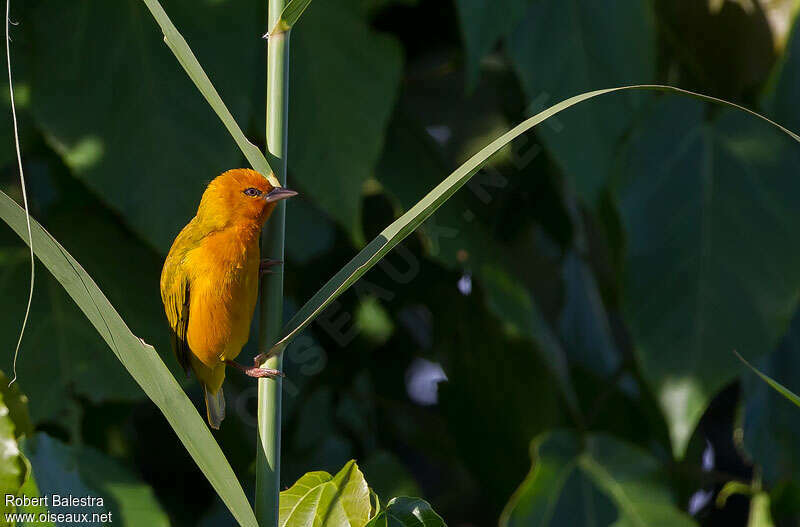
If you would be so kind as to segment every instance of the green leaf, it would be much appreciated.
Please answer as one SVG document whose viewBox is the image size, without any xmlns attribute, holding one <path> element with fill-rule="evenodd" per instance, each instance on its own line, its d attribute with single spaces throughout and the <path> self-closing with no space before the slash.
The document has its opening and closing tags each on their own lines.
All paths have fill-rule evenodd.
<svg viewBox="0 0 800 527">
<path fill-rule="evenodd" d="M 797 301 L 795 292 L 800 285 L 800 250 L 785 242 L 795 236 L 795 225 L 800 224 L 800 180 L 796 176 L 800 153 L 795 143 L 776 130 L 741 113 L 724 110 L 712 122 L 705 122 L 703 106 L 697 102 L 671 98 L 660 101 L 633 137 L 624 159 L 619 191 L 621 214 L 628 238 L 623 311 L 630 326 L 645 377 L 653 387 L 668 421 L 674 454 L 680 458 L 700 416 L 712 396 L 739 373 L 730 351 L 737 350 L 750 359 L 773 350 L 786 330 Z"/>
<path fill-rule="evenodd" d="M 599 87 L 648 83 L 655 77 L 655 19 L 653 3 L 647 0 L 621 0 L 610 3 L 604 0 L 589 0 L 577 2 L 563 2 L 559 0 L 538 0 L 531 3 L 526 15 L 507 41 L 508 51 L 530 103 L 538 108 L 581 92 Z M 614 160 L 622 139 L 641 106 L 642 96 L 636 93 L 626 93 L 567 112 L 537 132 L 581 197 L 594 206 L 599 193 L 612 173 Z"/>
<path fill-rule="evenodd" d="M 159 503 L 152 489 L 136 478 L 125 468 L 117 462 L 98 451 L 86 446 L 68 446 L 40 432 L 24 442 L 23 448 L 31 463 L 39 493 L 43 496 L 54 495 L 102 498 L 103 506 L 74 507 L 50 506 L 50 512 L 67 514 L 92 513 L 103 514 L 111 511 L 112 522 L 127 525 L 169 526 L 169 520 Z"/>
<path fill-rule="evenodd" d="M 16 513 L 33 514 L 37 519 L 34 523 L 26 522 L 19 522 L 17 527 L 55 527 L 52 522 L 37 520 L 40 514 L 48 512 L 47 507 L 40 505 L 25 505 L 16 508 Z M 25 483 L 20 490 L 18 496 L 27 496 L 31 498 L 42 497 L 43 495 L 36 482 L 34 474 L 30 473 Z"/>
<path fill-rule="evenodd" d="M 678 93 L 734 107 L 770 123 L 800 143 L 800 137 L 790 131 L 750 110 L 726 101 L 668 86 L 628 86 L 584 93 L 565 100 L 524 121 L 495 140 L 474 155 L 446 178 L 398 219 L 388 226 L 335 275 L 298 311 L 281 332 L 281 336 L 273 348 L 273 352 L 279 352 L 328 305 L 374 265 L 394 247 L 427 219 L 477 172 L 488 159 L 513 140 L 545 120 L 579 103 L 601 95 L 628 90 L 652 90 Z"/>
<path fill-rule="evenodd" d="M 289 159 L 292 181 L 338 222 L 356 239 L 361 239 L 360 224 L 362 185 L 372 176 L 383 147 L 384 132 L 390 117 L 402 71 L 402 59 L 400 45 L 394 38 L 371 31 L 365 17 L 346 0 L 329 0 L 314 3 L 304 15 L 303 23 L 291 35 L 291 78 Z"/>
<path fill-rule="evenodd" d="M 497 44 L 498 40 L 508 35 L 520 20 L 531 0 L 457 0 L 456 4 L 458 16 L 465 47 L 467 84 L 473 87 L 477 78 L 481 59 Z"/>
<path fill-rule="evenodd" d="M 13 507 L 5 506 L 5 495 L 17 495 L 26 479 L 28 472 L 27 464 L 19 449 L 17 442 L 18 434 L 9 408 L 4 401 L 4 396 L 0 394 L 0 443 L 2 447 L 0 451 L 0 493 L 3 497 L 3 501 L 0 505 L 0 514 L 14 511 Z"/>
<path fill-rule="evenodd" d="M 249 527 L 257 525 L 248 501 L 231 468 L 202 418 L 153 348 L 133 334 L 92 279 L 58 242 L 43 229 L 39 223 L 32 219 L 33 244 L 36 255 L 60 283 L 87 317 L 131 375 L 163 413 L 192 457 L 240 524 Z M 27 240 L 25 213 L 15 202 L 4 193 L 0 192 L 0 216 L 23 240 Z"/>
<path fill-rule="evenodd" d="M 2 395 L 3 401 L 9 412 L 9 416 L 14 425 L 14 434 L 17 439 L 23 436 L 29 436 L 33 434 L 33 426 L 31 422 L 28 410 L 29 397 L 20 391 L 18 383 L 9 386 L 9 378 L 0 370 L 0 394 Z"/>
<path fill-rule="evenodd" d="M 326 472 L 311 472 L 304 475 L 290 488 L 280 493 L 279 527 L 363 527 L 369 520 L 372 507 L 367 483 L 355 462 L 351 460 L 334 477 Z"/>
<path fill-rule="evenodd" d="M 29 52 L 22 69 L 30 75 L 31 110 L 46 138 L 73 172 L 122 216 L 137 234 L 165 253 L 180 228 L 194 215 L 204 186 L 220 172 L 240 165 L 241 153 L 205 102 L 193 88 L 161 40 L 162 34 L 141 0 L 81 0 L 65 3 L 55 0 L 25 4 L 25 30 L 19 34 Z M 211 72 L 233 115 L 247 123 L 253 110 L 250 79 L 263 67 L 258 52 L 262 45 L 258 3 L 236 0 L 205 2 L 171 0 L 170 13 Z M 168 23 L 154 0 L 147 3 L 156 13 L 181 61 L 240 141 L 245 141 L 181 38 Z M 52 38 L 53 20 L 75 20 L 74 29 L 59 36 L 59 46 L 44 45 Z M 270 172 L 256 147 L 243 145 L 255 167 L 266 173 Z M 98 46 L 96 27 L 114 36 L 113 42 Z M 106 79 L 87 83 L 85 79 Z"/>
<path fill-rule="evenodd" d="M 432 508 L 426 501 L 417 498 L 399 497 L 391 500 L 388 504 L 387 508 L 383 510 L 367 524 L 367 527 L 447 527 L 443 520 Z"/>
<path fill-rule="evenodd" d="M 510 500 L 500 519 L 500 527 L 553 527 L 565 525 L 584 527 L 612 524 L 617 527 L 691 527 L 697 524 L 677 507 L 656 460 L 638 448 L 604 435 L 593 435 L 582 439 L 569 431 L 556 431 L 539 437 L 532 442 L 531 453 L 534 462 L 531 471 Z"/>
<path fill-rule="evenodd" d="M 800 445 L 797 440 L 800 435 L 800 411 L 797 407 L 800 403 L 800 399 L 789 388 L 800 389 L 800 314 L 796 314 L 789 330 L 779 348 L 756 363 L 757 367 L 745 362 L 755 371 L 756 375 L 744 375 L 742 382 L 745 412 L 744 417 L 744 445 L 752 461 L 760 467 L 764 480 L 772 486 L 782 481 L 800 481 Z"/>
</svg>

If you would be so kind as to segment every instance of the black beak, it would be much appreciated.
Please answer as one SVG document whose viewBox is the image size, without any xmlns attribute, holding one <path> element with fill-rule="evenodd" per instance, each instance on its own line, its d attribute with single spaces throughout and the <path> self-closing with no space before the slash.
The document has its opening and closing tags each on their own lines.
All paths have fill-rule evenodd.
<svg viewBox="0 0 800 527">
<path fill-rule="evenodd" d="M 265 200 L 269 203 L 275 202 L 289 198 L 297 195 L 297 192 L 286 188 L 280 187 L 276 187 L 265 196 Z"/>
</svg>

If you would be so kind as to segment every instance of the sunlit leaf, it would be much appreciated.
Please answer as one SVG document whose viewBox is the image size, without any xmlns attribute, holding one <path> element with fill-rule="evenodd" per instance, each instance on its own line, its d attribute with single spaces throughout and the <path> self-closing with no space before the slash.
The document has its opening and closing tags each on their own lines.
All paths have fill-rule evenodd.
<svg viewBox="0 0 800 527">
<path fill-rule="evenodd" d="M 337 527 L 363 527 L 369 521 L 371 509 L 369 489 L 363 475 L 354 461 L 349 461 L 334 477 L 326 472 L 311 472 L 304 475 L 291 487 L 280 494 L 279 527 L 310 527 L 314 526 Z"/>
<path fill-rule="evenodd" d="M 17 495 L 26 478 L 28 471 L 26 462 L 22 455 L 18 446 L 16 428 L 9 407 L 5 404 L 3 395 L 0 395 L 0 445 L 3 445 L 0 449 L 0 492 L 4 498 L 0 506 L 0 514 L 8 512 L 14 512 L 13 506 L 6 506 L 5 495 Z"/>
</svg>

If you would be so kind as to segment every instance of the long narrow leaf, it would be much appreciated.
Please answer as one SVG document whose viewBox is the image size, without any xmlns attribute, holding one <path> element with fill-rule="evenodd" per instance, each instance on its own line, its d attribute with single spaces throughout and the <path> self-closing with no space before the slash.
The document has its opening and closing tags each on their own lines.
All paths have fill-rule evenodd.
<svg viewBox="0 0 800 527">
<path fill-rule="evenodd" d="M 799 407 L 800 407 L 800 397 L 784 386 L 760 371 L 743 358 L 739 353 L 734 351 L 737 357 L 749 368 L 771 387 L 787 399 Z"/>
<path fill-rule="evenodd" d="M 310 4 L 312 0 L 292 0 L 282 11 L 278 20 L 270 32 L 265 37 L 290 30 L 295 24 L 305 10 Z"/>
<path fill-rule="evenodd" d="M 394 247 L 414 230 L 471 178 L 491 156 L 516 138 L 547 119 L 577 104 L 602 95 L 627 90 L 651 90 L 672 92 L 726 105 L 744 111 L 773 125 L 800 143 L 800 136 L 765 117 L 742 106 L 717 98 L 669 86 L 655 85 L 637 85 L 598 90 L 578 95 L 561 102 L 524 121 L 485 147 L 452 173 L 402 216 L 386 228 L 320 289 L 298 312 L 285 327 L 280 338 L 272 348 L 272 353 L 278 353 L 328 305 L 345 291 Z"/>
<path fill-rule="evenodd" d="M 35 254 L 65 289 L 111 348 L 114 353 L 152 401 L 158 406 L 192 457 L 239 523 L 247 527 L 258 527 L 252 509 L 233 471 L 202 418 L 152 346 L 148 345 L 132 333 L 106 297 L 77 261 L 37 222 L 31 220 Z M 6 194 L 0 191 L 0 216 L 23 240 L 27 241 L 26 219 L 24 210 Z"/>
<path fill-rule="evenodd" d="M 164 40 L 190 78 L 223 123 L 253 168 L 270 179 L 270 183 L 274 186 L 280 186 L 274 176 L 267 160 L 259 148 L 248 141 L 185 40 L 171 21 L 158 0 L 143 0 L 149 10 L 163 32 Z"/>
</svg>

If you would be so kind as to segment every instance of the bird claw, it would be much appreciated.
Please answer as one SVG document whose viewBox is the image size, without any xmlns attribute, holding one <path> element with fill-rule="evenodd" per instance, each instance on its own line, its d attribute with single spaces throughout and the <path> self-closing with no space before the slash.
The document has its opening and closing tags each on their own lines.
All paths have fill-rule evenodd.
<svg viewBox="0 0 800 527">
<path fill-rule="evenodd" d="M 274 356 L 274 354 L 268 351 L 268 352 L 261 353 L 258 355 L 254 357 L 253 364 L 254 362 L 254 367 L 258 368 L 262 364 L 266 362 L 266 360 L 273 356 Z"/>
<path fill-rule="evenodd" d="M 251 367 L 247 367 L 233 361 L 227 360 L 226 364 L 234 367 L 250 377 L 259 378 L 268 377 L 266 378 L 285 377 L 284 373 L 277 369 L 263 368 L 257 366 Z"/>
</svg>

